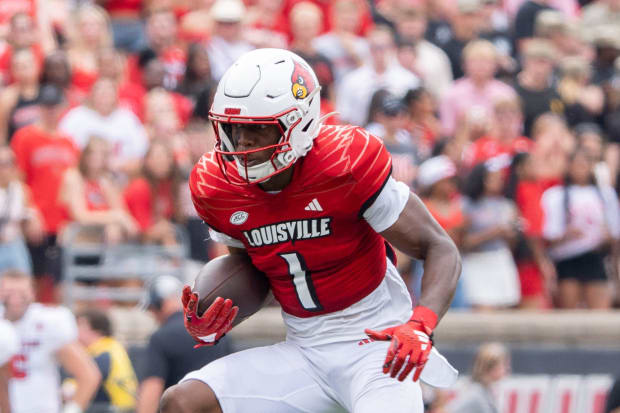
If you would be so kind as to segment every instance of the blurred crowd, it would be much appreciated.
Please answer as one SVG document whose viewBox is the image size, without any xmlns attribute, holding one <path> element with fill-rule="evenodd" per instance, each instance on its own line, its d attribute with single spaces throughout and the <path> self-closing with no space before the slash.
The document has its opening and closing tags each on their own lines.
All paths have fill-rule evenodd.
<svg viewBox="0 0 620 413">
<path fill-rule="evenodd" d="M 611 308 L 618 297 L 620 218 L 618 199 L 620 163 L 620 0 L 143 0 L 2 0 L 0 12 L 0 272 L 13 269 L 36 275 L 43 294 L 62 278 L 63 235 L 72 224 L 98 227 L 97 242 L 112 245 L 134 242 L 167 246 L 179 243 L 178 227 L 190 233 L 191 258 L 203 262 L 216 253 L 206 241 L 207 231 L 194 212 L 186 183 L 193 164 L 215 144 L 207 110 L 219 78 L 236 58 L 255 47 L 276 47 L 292 49 L 312 65 L 322 86 L 322 113 L 332 114 L 327 123 L 356 123 L 382 138 L 393 157 L 393 176 L 411 185 L 463 252 L 464 268 L 454 306 L 478 309 L 525 308 Z M 401 269 L 414 292 L 419 283 L 415 261 L 401 260 Z"/>
</svg>

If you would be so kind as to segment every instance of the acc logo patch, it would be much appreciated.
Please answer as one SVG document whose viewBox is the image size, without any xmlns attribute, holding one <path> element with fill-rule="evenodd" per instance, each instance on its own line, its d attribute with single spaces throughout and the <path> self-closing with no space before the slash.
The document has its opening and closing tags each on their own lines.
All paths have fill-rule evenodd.
<svg viewBox="0 0 620 413">
<path fill-rule="evenodd" d="M 233 213 L 230 218 L 230 223 L 234 225 L 241 225 L 247 221 L 249 215 L 247 212 L 243 211 L 238 211 L 234 213 Z"/>
<path fill-rule="evenodd" d="M 313 78 L 311 74 L 307 68 L 303 66 L 300 62 L 293 60 L 294 68 L 291 79 L 292 83 L 292 93 L 296 99 L 304 99 L 314 90 L 316 86 Z"/>
</svg>

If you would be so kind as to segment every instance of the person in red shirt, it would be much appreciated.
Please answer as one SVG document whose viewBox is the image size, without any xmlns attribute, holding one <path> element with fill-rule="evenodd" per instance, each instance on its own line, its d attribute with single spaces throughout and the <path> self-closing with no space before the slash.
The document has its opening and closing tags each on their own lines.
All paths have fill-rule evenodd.
<svg viewBox="0 0 620 413">
<path fill-rule="evenodd" d="M 23 128 L 18 131 L 11 142 L 11 146 L 15 154 L 17 163 L 24 180 L 31 192 L 34 205 L 42 212 L 44 227 L 47 234 L 46 240 L 40 245 L 34 246 L 31 250 L 35 275 L 41 275 L 46 274 L 54 277 L 54 281 L 59 281 L 61 276 L 60 267 L 60 256 L 56 242 L 56 236 L 63 223 L 65 215 L 58 196 L 63 175 L 67 169 L 76 165 L 79 157 L 79 151 L 70 138 L 57 132 L 58 121 L 64 109 L 64 96 L 62 90 L 52 84 L 42 87 L 39 94 L 40 118 L 37 123 Z"/>
<path fill-rule="evenodd" d="M 74 222 L 83 225 L 97 226 L 101 228 L 101 237 L 96 241 L 103 241 L 109 244 L 116 244 L 137 235 L 137 223 L 125 208 L 120 189 L 111 178 L 111 171 L 108 165 L 111 151 L 109 142 L 99 137 L 92 137 L 82 152 L 77 168 L 68 168 L 63 177 L 59 197 L 65 209 L 67 223 Z"/>
<path fill-rule="evenodd" d="M 98 77 L 97 55 L 100 50 L 112 46 L 112 36 L 109 26 L 109 19 L 105 10 L 95 5 L 90 4 L 81 6 L 77 11 L 73 29 L 70 33 L 70 40 L 67 52 L 72 72 L 72 83 L 76 87 L 86 96 Z"/>
<path fill-rule="evenodd" d="M 547 187 L 543 181 L 537 179 L 531 156 L 528 152 L 519 152 L 513 158 L 506 186 L 506 197 L 514 201 L 518 209 L 521 223 L 521 232 L 516 244 L 514 254 L 521 285 L 521 308 L 534 309 L 548 308 L 550 304 L 550 295 L 554 290 L 557 276 L 553 262 L 548 258 L 542 237 L 543 221 L 543 211 L 541 205 L 541 198 Z"/>
<path fill-rule="evenodd" d="M 11 65 L 12 57 L 16 50 L 25 49 L 30 49 L 35 56 L 37 65 L 41 65 L 44 58 L 44 53 L 43 49 L 38 41 L 36 34 L 36 29 L 34 23 L 33 18 L 29 13 L 21 12 L 13 15 L 10 20 L 9 31 L 7 37 L 8 45 L 0 54 L 0 85 L 9 85 L 15 81 L 11 73 Z"/>
<path fill-rule="evenodd" d="M 164 85 L 167 89 L 174 90 L 182 79 L 185 72 L 186 62 L 186 51 L 178 46 L 177 27 L 176 17 L 171 10 L 162 9 L 150 13 L 147 19 L 146 26 L 146 33 L 150 48 L 154 51 L 163 64 L 165 70 Z"/>
<path fill-rule="evenodd" d="M 499 155 L 507 154 L 511 156 L 518 152 L 529 151 L 533 146 L 533 141 L 522 135 L 524 118 L 520 104 L 516 97 L 508 97 L 498 101 L 494 104 L 492 125 L 490 129 L 490 133 L 475 140 L 467 149 L 464 155 L 466 164 L 470 167 L 486 161 Z"/>
<path fill-rule="evenodd" d="M 174 161 L 172 150 L 166 144 L 159 142 L 154 142 L 145 156 L 142 176 L 133 180 L 125 190 L 124 197 L 127 208 L 137 222 L 144 241 L 150 243 L 157 243 L 165 245 L 176 245 L 177 239 L 174 224 L 175 219 L 180 216 L 179 199 L 179 183 L 180 177 Z"/>
</svg>

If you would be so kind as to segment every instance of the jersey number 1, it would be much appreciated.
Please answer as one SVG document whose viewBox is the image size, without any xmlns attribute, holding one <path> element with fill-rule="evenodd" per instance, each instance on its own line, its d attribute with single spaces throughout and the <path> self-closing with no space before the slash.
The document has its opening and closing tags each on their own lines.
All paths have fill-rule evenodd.
<svg viewBox="0 0 620 413">
<path fill-rule="evenodd" d="M 314 286 L 312 282 L 311 274 L 306 265 L 305 261 L 301 255 L 296 252 L 279 254 L 288 264 L 289 274 L 291 275 L 295 290 L 300 303 L 303 308 L 308 311 L 319 311 L 323 309 L 318 300 Z"/>
</svg>

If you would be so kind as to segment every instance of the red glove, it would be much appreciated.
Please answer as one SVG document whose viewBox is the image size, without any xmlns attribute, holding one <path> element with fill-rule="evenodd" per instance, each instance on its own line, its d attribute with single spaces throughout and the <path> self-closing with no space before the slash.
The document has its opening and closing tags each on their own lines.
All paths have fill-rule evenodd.
<svg viewBox="0 0 620 413">
<path fill-rule="evenodd" d="M 419 306 L 414 309 L 413 315 L 407 323 L 401 325 L 388 328 L 379 332 L 368 329 L 364 331 L 372 340 L 385 341 L 391 340 L 391 344 L 388 350 L 383 368 L 383 372 L 386 374 L 391 371 L 391 377 L 395 377 L 402 370 L 397 380 L 403 381 L 408 375 L 414 367 L 418 367 L 413 377 L 414 382 L 418 380 L 423 369 L 427 361 L 433 345 L 431 337 L 432 332 L 436 325 L 438 320 L 437 316 L 430 308 Z"/>
<path fill-rule="evenodd" d="M 204 346 L 209 346 L 217 344 L 218 340 L 231 330 L 233 322 L 239 310 L 238 306 L 233 306 L 232 300 L 217 297 L 208 309 L 200 316 L 196 315 L 199 301 L 198 293 L 192 292 L 190 286 L 185 286 L 183 290 L 182 300 L 184 312 L 184 324 L 186 329 L 197 343 L 193 348 L 198 348 Z"/>
</svg>

